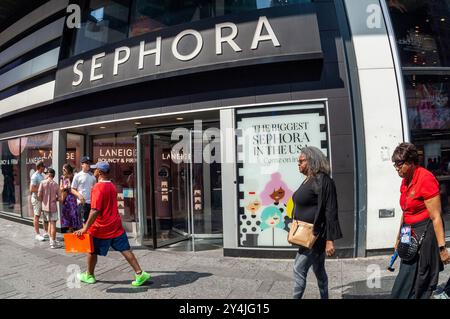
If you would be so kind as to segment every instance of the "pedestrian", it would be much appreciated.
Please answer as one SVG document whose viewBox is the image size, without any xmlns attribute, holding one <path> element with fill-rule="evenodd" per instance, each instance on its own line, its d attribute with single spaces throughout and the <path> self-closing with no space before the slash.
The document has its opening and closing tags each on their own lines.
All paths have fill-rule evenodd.
<svg viewBox="0 0 450 319">
<path fill-rule="evenodd" d="M 72 192 L 71 187 L 74 175 L 72 166 L 68 164 L 63 164 L 63 174 L 61 177 L 60 181 L 61 199 L 62 203 L 61 218 L 61 227 L 65 227 L 69 229 L 69 232 L 73 233 L 74 230 L 82 229 L 82 219 L 80 214 L 78 213 L 77 200 L 76 196 Z"/>
<path fill-rule="evenodd" d="M 49 167 L 46 179 L 41 182 L 38 191 L 38 197 L 42 204 L 42 209 L 44 221 L 49 222 L 50 246 L 53 249 L 61 247 L 61 243 L 56 240 L 56 222 L 58 219 L 57 203 L 60 199 L 60 190 L 58 184 L 54 181 L 55 173 L 54 169 L 50 168 Z"/>
<path fill-rule="evenodd" d="M 96 282 L 94 274 L 98 256 L 106 256 L 110 247 L 120 252 L 131 266 L 135 272 L 135 279 L 132 283 L 133 286 L 140 286 L 151 278 L 149 274 L 142 270 L 135 256 L 131 250 L 126 233 L 122 225 L 121 218 L 118 212 L 117 190 L 109 177 L 110 168 L 108 162 L 100 162 L 91 167 L 95 169 L 94 176 L 99 179 L 92 191 L 91 211 L 88 220 L 81 230 L 74 232 L 79 236 L 85 233 L 89 233 L 93 238 L 94 252 L 87 255 L 87 271 L 78 275 L 81 282 L 92 284 Z"/>
<path fill-rule="evenodd" d="M 35 233 L 35 240 L 44 241 L 49 238 L 47 231 L 48 229 L 48 223 L 44 217 L 43 222 L 43 229 L 44 231 L 41 237 L 39 227 L 39 222 L 42 211 L 42 204 L 39 200 L 37 195 L 39 188 L 40 183 L 45 179 L 44 170 L 45 172 L 45 166 L 43 161 L 36 162 L 36 171 L 32 174 L 31 179 L 30 186 L 29 190 L 31 195 L 31 203 L 33 210 L 34 219 L 33 221 Z"/>
<path fill-rule="evenodd" d="M 400 268 L 392 289 L 391 298 L 400 299 L 429 299 L 437 286 L 439 273 L 443 268 L 443 264 L 450 262 L 450 257 L 445 245 L 444 230 L 441 215 L 441 206 L 439 192 L 439 183 L 430 171 L 418 165 L 418 150 L 412 143 L 400 143 L 393 152 L 392 159 L 395 168 L 402 181 L 400 188 L 400 205 L 403 212 L 399 231 L 395 243 L 394 250 L 399 252 L 401 260 Z M 403 253 L 401 247 L 412 247 L 415 242 L 420 242 L 417 252 L 411 254 Z"/>
<path fill-rule="evenodd" d="M 294 203 L 293 218 L 314 225 L 313 234 L 319 236 L 311 249 L 300 247 L 297 253 L 294 264 L 294 288 L 293 299 L 301 299 L 304 293 L 306 286 L 306 279 L 309 268 L 313 265 L 313 270 L 317 279 L 321 298 L 328 299 L 328 279 L 325 267 L 325 254 L 329 257 L 333 256 L 335 252 L 334 241 L 342 237 L 342 234 L 338 218 L 338 208 L 336 190 L 334 182 L 329 175 L 330 173 L 330 167 L 327 159 L 321 151 L 315 147 L 304 147 L 301 151 L 298 161 L 299 170 L 306 178 L 294 194 L 292 198 Z"/>
<path fill-rule="evenodd" d="M 91 207 L 91 195 L 92 187 L 96 184 L 96 179 L 90 171 L 90 167 L 91 161 L 88 156 L 84 156 L 80 159 L 82 170 L 75 175 L 72 182 L 72 193 L 77 197 L 78 213 L 81 217 L 84 223 L 86 223 Z"/>
</svg>

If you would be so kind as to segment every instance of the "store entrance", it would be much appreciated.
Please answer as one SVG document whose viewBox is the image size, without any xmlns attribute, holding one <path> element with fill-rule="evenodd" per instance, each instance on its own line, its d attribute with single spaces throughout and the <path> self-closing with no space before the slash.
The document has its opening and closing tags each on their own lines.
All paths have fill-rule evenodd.
<svg viewBox="0 0 450 319">
<path fill-rule="evenodd" d="M 189 240 L 189 250 L 195 250 L 195 245 L 206 239 L 219 239 L 223 237 L 222 228 L 221 165 L 208 158 L 208 151 L 201 155 L 200 160 L 194 161 L 193 154 L 203 149 L 203 139 L 197 139 L 197 146 L 194 142 L 194 136 L 202 136 L 202 131 L 186 130 L 182 138 L 174 137 L 171 130 L 141 133 L 139 139 L 141 146 L 142 170 L 144 223 L 142 228 L 143 234 L 143 244 L 158 248 Z"/>
<path fill-rule="evenodd" d="M 171 132 L 165 133 L 151 134 L 151 158 L 150 169 L 152 173 L 152 207 L 150 220 L 154 220 L 154 229 L 156 240 L 156 247 L 160 247 L 172 243 L 189 238 L 190 232 L 190 207 L 188 195 L 190 193 L 188 179 L 189 181 L 190 164 L 181 161 L 190 151 L 182 149 L 178 152 L 171 151 L 176 143 L 171 140 Z"/>
</svg>

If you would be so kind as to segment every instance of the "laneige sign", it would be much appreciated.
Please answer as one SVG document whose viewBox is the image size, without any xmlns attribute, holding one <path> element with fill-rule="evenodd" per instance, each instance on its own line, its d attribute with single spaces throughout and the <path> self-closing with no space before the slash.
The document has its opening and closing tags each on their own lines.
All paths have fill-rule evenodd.
<svg viewBox="0 0 450 319">
<path fill-rule="evenodd" d="M 60 62 L 56 77 L 55 96 L 61 96 L 82 91 L 98 90 L 153 79 L 224 68 L 255 64 L 322 58 L 322 53 L 316 14 L 312 5 L 295 5 L 292 6 L 260 10 L 241 16 L 228 16 L 200 21 L 189 24 L 189 29 L 178 26 L 147 34 L 116 43 Z"/>
</svg>

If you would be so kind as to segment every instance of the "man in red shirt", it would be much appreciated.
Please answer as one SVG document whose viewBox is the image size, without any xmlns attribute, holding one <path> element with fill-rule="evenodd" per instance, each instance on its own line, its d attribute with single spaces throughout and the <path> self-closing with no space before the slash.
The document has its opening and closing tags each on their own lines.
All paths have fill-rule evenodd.
<svg viewBox="0 0 450 319">
<path fill-rule="evenodd" d="M 132 283 L 133 286 L 140 286 L 151 278 L 149 274 L 142 270 L 135 256 L 131 250 L 126 233 L 123 228 L 118 210 L 117 197 L 117 192 L 114 184 L 110 181 L 109 176 L 110 168 L 108 162 L 99 162 L 95 165 L 90 166 L 95 169 L 94 176 L 98 179 L 98 183 L 93 186 L 91 197 L 91 209 L 88 220 L 83 228 L 75 232 L 79 237 L 86 232 L 93 236 L 94 249 L 94 253 L 88 254 L 87 259 L 87 271 L 78 275 L 81 282 L 92 284 L 96 282 L 94 272 L 98 255 L 106 256 L 110 247 L 120 252 L 135 271 L 135 279 Z"/>
</svg>

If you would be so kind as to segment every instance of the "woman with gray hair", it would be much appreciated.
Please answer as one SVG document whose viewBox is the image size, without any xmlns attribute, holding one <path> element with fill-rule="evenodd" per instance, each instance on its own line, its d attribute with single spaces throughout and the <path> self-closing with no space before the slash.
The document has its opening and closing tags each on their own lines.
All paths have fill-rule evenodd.
<svg viewBox="0 0 450 319">
<path fill-rule="evenodd" d="M 301 299 L 306 287 L 306 279 L 309 268 L 312 266 L 317 279 L 321 298 L 328 299 L 328 278 L 325 269 L 325 254 L 330 257 L 335 253 L 334 241 L 343 237 L 338 219 L 338 210 L 336 190 L 334 182 L 329 175 L 330 171 L 330 166 L 327 159 L 321 151 L 315 147 L 305 147 L 301 151 L 298 161 L 299 170 L 306 178 L 297 190 L 293 195 L 294 208 L 293 213 L 293 218 L 307 223 L 313 224 L 313 234 L 318 237 L 311 249 L 300 247 L 296 256 L 294 264 L 294 299 Z"/>
</svg>

